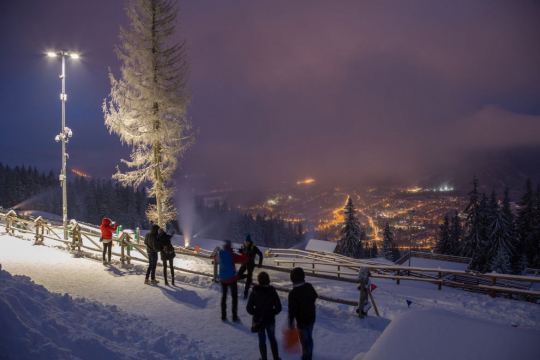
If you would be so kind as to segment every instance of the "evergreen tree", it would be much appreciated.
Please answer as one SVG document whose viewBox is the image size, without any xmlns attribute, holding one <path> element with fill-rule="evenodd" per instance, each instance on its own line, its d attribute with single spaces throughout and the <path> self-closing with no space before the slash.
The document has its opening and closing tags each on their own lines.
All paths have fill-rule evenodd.
<svg viewBox="0 0 540 360">
<path fill-rule="evenodd" d="M 110 102 L 105 101 L 103 107 L 105 122 L 110 131 L 119 135 L 122 142 L 133 147 L 130 160 L 122 160 L 128 167 L 136 169 L 123 173 L 119 171 L 113 176 L 125 185 L 129 184 L 137 187 L 148 180 L 153 184 L 148 195 L 156 198 L 156 204 L 151 204 L 147 212 L 149 218 L 163 228 L 169 220 L 176 219 L 177 214 L 171 199 L 174 190 L 172 176 L 178 165 L 178 159 L 194 141 L 193 135 L 189 133 L 191 125 L 186 115 L 190 97 L 187 86 L 188 74 L 188 66 L 185 42 L 175 42 L 175 36 L 177 12 L 175 3 L 171 0 L 128 0 L 126 6 L 127 14 L 131 21 L 131 30 L 120 29 L 121 46 L 116 48 L 116 53 L 123 64 L 120 69 L 123 76 L 118 80 L 110 73 L 111 86 Z"/>
<path fill-rule="evenodd" d="M 391 231 L 389 223 L 386 223 L 385 229 L 383 235 L 383 243 L 382 245 L 384 258 L 390 261 L 394 261 L 394 235 Z"/>
<path fill-rule="evenodd" d="M 455 214 L 452 218 L 450 227 L 449 232 L 449 240 L 451 252 L 450 255 L 461 255 L 461 245 L 463 230 L 461 225 L 461 221 L 459 217 L 458 211 L 456 209 Z"/>
<path fill-rule="evenodd" d="M 339 231 L 340 239 L 339 241 L 340 253 L 346 256 L 357 258 L 361 257 L 363 249 L 361 238 L 360 222 L 356 216 L 356 210 L 351 198 L 350 196 L 344 209 L 345 219 L 342 229 Z"/>
<path fill-rule="evenodd" d="M 535 210 L 534 201 L 534 197 L 531 180 L 527 179 L 525 186 L 525 190 L 520 200 L 516 222 L 516 227 L 518 242 L 518 251 L 520 255 L 525 255 L 528 266 L 532 266 L 535 260 L 536 248 L 535 243 L 537 243 L 534 238 L 534 216 Z M 523 266 L 523 259 L 521 259 L 521 263 Z"/>
<path fill-rule="evenodd" d="M 491 270 L 502 273 L 513 273 L 512 266 L 516 259 L 516 253 L 514 244 L 515 238 L 514 216 L 511 211 L 510 205 L 509 192 L 507 187 L 504 192 L 504 196 L 502 204 L 502 208 L 498 208 L 492 209 L 491 220 L 489 227 L 490 249 L 493 255 L 491 262 Z M 494 207 L 492 199 L 490 207 Z"/>
<path fill-rule="evenodd" d="M 438 240 L 436 246 L 435 252 L 439 254 L 449 255 L 452 254 L 452 245 L 450 239 L 450 232 L 449 219 L 447 214 L 446 214 L 443 221 L 439 227 L 439 235 Z"/>
<path fill-rule="evenodd" d="M 377 258 L 378 256 L 378 249 L 376 244 L 374 240 L 372 243 L 371 249 L 370 258 Z"/>
</svg>

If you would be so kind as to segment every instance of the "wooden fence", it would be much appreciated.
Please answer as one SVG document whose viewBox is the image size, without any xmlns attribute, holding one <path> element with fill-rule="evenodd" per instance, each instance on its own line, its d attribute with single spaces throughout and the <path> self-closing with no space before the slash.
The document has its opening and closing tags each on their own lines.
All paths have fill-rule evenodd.
<svg viewBox="0 0 540 360">
<path fill-rule="evenodd" d="M 305 268 L 306 275 L 357 284 L 356 277 L 361 267 L 366 267 L 371 270 L 373 278 L 387 279 L 395 281 L 399 285 L 402 280 L 435 283 L 439 291 L 443 285 L 476 291 L 490 293 L 492 297 L 509 294 L 518 294 L 533 299 L 540 299 L 540 291 L 530 290 L 531 285 L 540 283 L 540 277 L 510 275 L 491 273 L 484 274 L 445 269 L 436 269 L 416 267 L 407 267 L 385 264 L 369 260 L 355 259 L 336 254 L 289 249 L 269 249 L 266 256 L 272 259 L 276 266 L 263 266 L 264 268 L 276 271 L 288 271 L 298 266 Z M 33 219 L 20 219 L 13 210 L 5 214 L 0 214 L 0 221 L 5 221 L 6 232 L 13 234 L 17 232 L 33 234 L 36 244 L 43 243 L 46 239 L 61 242 L 70 249 L 79 251 L 83 249 L 102 253 L 103 247 L 96 238 L 97 231 L 88 231 L 88 225 L 82 225 L 73 220 L 70 222 L 69 239 L 65 240 L 57 233 L 63 234 L 63 227 L 56 225 L 52 225 L 40 217 Z M 125 232 L 119 237 L 112 238 L 120 247 L 120 252 L 113 251 L 112 254 L 119 257 L 122 264 L 129 264 L 133 261 L 148 263 L 148 258 L 144 245 L 135 243 L 129 233 Z M 212 277 L 213 281 L 217 281 L 217 263 L 213 261 L 218 249 L 198 253 L 191 249 L 175 246 L 176 254 L 201 258 L 209 261 L 213 269 L 212 273 L 199 272 L 174 266 L 177 270 L 194 274 Z M 320 297 L 326 300 L 355 306 L 356 302 L 345 301 L 328 297 Z M 458 281 L 465 277 L 468 281 Z M 289 291 L 285 289 L 278 289 L 284 291 Z"/>
<path fill-rule="evenodd" d="M 437 269 L 417 267 L 408 267 L 378 263 L 370 260 L 354 259 L 335 254 L 325 253 L 315 253 L 301 250 L 283 249 L 270 249 L 267 257 L 272 257 L 275 264 L 280 267 L 287 269 L 291 269 L 297 266 L 302 267 L 307 273 L 324 275 L 326 277 L 335 277 L 335 279 L 350 282 L 354 282 L 361 267 L 366 267 L 371 270 L 373 278 L 388 279 L 396 281 L 397 286 L 402 280 L 435 283 L 439 291 L 443 286 L 455 287 L 479 292 L 488 293 L 493 297 L 514 294 L 522 295 L 531 299 L 540 299 L 540 291 L 531 290 L 532 283 L 540 283 L 540 277 L 523 276 L 493 273 L 484 274 L 465 271 L 446 269 Z M 467 263 L 467 258 L 461 258 L 461 263 Z M 444 261 L 451 261 L 450 257 L 444 257 Z"/>
</svg>

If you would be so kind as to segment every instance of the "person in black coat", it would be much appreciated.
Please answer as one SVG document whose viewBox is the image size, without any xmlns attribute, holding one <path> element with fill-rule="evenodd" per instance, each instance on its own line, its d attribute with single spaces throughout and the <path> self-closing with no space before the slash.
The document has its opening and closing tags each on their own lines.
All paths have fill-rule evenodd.
<svg viewBox="0 0 540 360">
<path fill-rule="evenodd" d="M 316 316 L 315 302 L 318 297 L 317 293 L 311 284 L 305 282 L 305 275 L 302 268 L 294 268 L 291 272 L 290 277 L 293 284 L 293 288 L 289 294 L 288 300 L 289 312 L 289 327 L 294 329 L 294 322 L 296 319 L 296 325 L 301 331 L 301 342 L 303 353 L 302 360 L 311 360 L 313 353 L 313 343 L 312 334 Z"/>
<path fill-rule="evenodd" d="M 152 283 L 159 283 L 159 281 L 155 279 L 155 274 L 158 258 L 158 252 L 160 251 L 159 242 L 157 238 L 159 227 L 158 225 L 154 224 L 151 228 L 150 232 L 146 234 L 144 241 L 149 260 L 149 265 L 147 269 L 145 280 L 145 284 Z M 148 279 L 151 275 L 151 280 Z"/>
<path fill-rule="evenodd" d="M 173 287 L 175 285 L 173 260 L 176 255 L 174 251 L 174 248 L 172 244 L 171 239 L 174 234 L 168 235 L 161 227 L 158 231 L 158 240 L 161 250 L 160 255 L 161 253 L 161 258 L 163 265 L 163 270 L 165 282 L 165 285 L 169 285 L 167 278 L 167 264 L 169 264 L 171 273 L 171 283 Z"/>
<path fill-rule="evenodd" d="M 249 289 L 252 283 L 253 272 L 255 267 L 255 258 L 258 254 L 259 258 L 258 268 L 261 268 L 263 259 L 263 255 L 256 245 L 254 245 L 250 235 L 249 234 L 245 236 L 245 241 L 240 250 L 240 253 L 246 255 L 248 259 L 247 263 L 241 266 L 238 272 L 238 280 L 246 279 L 245 286 L 244 295 L 244 299 L 248 298 Z M 247 276 L 245 273 L 247 269 Z"/>
<path fill-rule="evenodd" d="M 258 281 L 259 285 L 254 286 L 253 290 L 249 298 L 246 309 L 249 314 L 253 316 L 253 323 L 260 323 L 258 335 L 259 339 L 259 347 L 262 360 L 267 360 L 267 352 L 265 331 L 268 336 L 271 348 L 272 355 L 274 360 L 280 360 L 278 351 L 278 347 L 275 335 L 275 316 L 281 312 L 282 308 L 280 299 L 274 287 L 270 285 L 270 280 L 269 275 L 265 272 L 258 273 Z"/>
</svg>

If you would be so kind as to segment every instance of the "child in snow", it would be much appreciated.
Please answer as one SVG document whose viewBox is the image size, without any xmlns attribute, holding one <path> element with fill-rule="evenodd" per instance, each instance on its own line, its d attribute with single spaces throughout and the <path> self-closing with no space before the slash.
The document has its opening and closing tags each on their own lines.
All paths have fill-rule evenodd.
<svg viewBox="0 0 540 360">
<path fill-rule="evenodd" d="M 305 282 L 305 275 L 303 269 L 296 267 L 291 272 L 290 277 L 293 284 L 293 288 L 288 296 L 289 314 L 289 327 L 294 329 L 294 321 L 296 318 L 296 325 L 301 332 L 300 340 L 302 347 L 302 360 L 311 360 L 313 355 L 313 343 L 312 334 L 316 317 L 315 301 L 319 296 L 311 284 Z"/>
<path fill-rule="evenodd" d="M 253 323 L 258 325 L 259 330 L 258 334 L 259 342 L 259 348 L 262 360 L 267 360 L 267 351 L 265 331 L 268 336 L 273 357 L 274 360 L 280 360 L 278 351 L 278 347 L 275 335 L 275 316 L 281 312 L 282 308 L 280 299 L 274 287 L 270 285 L 270 280 L 269 275 L 265 272 L 260 272 L 257 278 L 259 285 L 254 286 L 248 301 L 246 309 L 249 314 L 253 316 Z"/>
<path fill-rule="evenodd" d="M 100 228 L 102 236 L 101 237 L 103 245 L 103 264 L 105 265 L 107 264 L 106 257 L 106 253 L 108 253 L 108 263 L 110 264 L 111 260 L 112 240 L 113 232 L 117 230 L 117 224 L 112 222 L 110 218 L 103 218 Z"/>
<path fill-rule="evenodd" d="M 226 312 L 226 305 L 227 289 L 231 288 L 233 322 L 238 322 L 239 320 L 237 313 L 238 300 L 237 281 L 237 277 L 235 263 L 246 263 L 248 258 L 244 255 L 233 254 L 230 240 L 224 240 L 222 248 L 218 253 L 216 260 L 219 266 L 219 277 L 222 288 L 221 309 L 221 321 L 227 321 Z"/>
</svg>

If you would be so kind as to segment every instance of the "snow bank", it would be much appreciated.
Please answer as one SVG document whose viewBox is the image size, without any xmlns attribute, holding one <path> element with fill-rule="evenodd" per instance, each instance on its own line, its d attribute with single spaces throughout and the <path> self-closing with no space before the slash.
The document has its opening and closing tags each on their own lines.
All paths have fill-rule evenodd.
<svg viewBox="0 0 540 360">
<path fill-rule="evenodd" d="M 201 352 L 197 343 L 177 334 L 154 325 L 146 318 L 119 310 L 115 305 L 106 306 L 94 301 L 88 301 L 83 298 L 74 299 L 67 294 L 62 295 L 50 292 L 42 286 L 36 284 L 25 276 L 13 276 L 6 271 L 0 270 L 0 332 L 0 358 L 19 359 L 36 358 L 59 359 L 87 358 L 156 359 L 178 358 L 185 359 L 215 359 Z"/>
<path fill-rule="evenodd" d="M 408 312 L 394 319 L 365 355 L 359 355 L 354 359 L 371 360 L 391 360 L 400 359 L 431 360 L 435 359 L 440 360 L 480 360 L 484 359 L 497 360 L 517 359 L 524 360 L 537 360 L 540 355 L 540 331 L 523 328 L 516 328 L 460 315 L 449 311 L 438 309 L 428 309 Z"/>
</svg>

